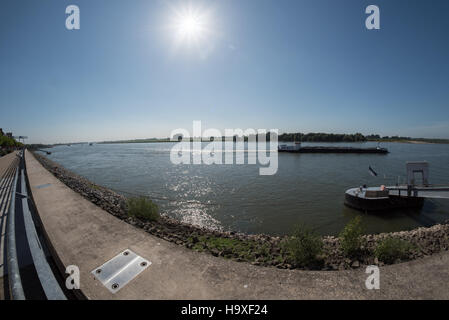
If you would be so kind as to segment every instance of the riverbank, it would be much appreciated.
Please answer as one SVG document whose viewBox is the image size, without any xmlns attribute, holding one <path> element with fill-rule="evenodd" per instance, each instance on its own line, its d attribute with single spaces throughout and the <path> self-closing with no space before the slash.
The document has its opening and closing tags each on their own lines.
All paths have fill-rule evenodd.
<svg viewBox="0 0 449 320">
<path fill-rule="evenodd" d="M 92 183 L 88 180 L 73 173 L 56 163 L 41 155 L 34 153 L 37 160 L 50 172 L 67 186 L 104 210 L 132 225 L 138 227 L 155 236 L 197 251 L 207 252 L 215 256 L 219 256 L 237 261 L 243 261 L 262 266 L 271 266 L 284 269 L 290 269 L 299 268 L 291 260 L 283 248 L 283 244 L 289 237 L 274 237 L 266 235 L 249 235 L 231 232 L 224 232 L 206 229 L 182 223 L 165 215 L 155 222 L 148 222 L 129 217 L 126 211 L 126 197 L 104 187 Z M 336 270 L 356 268 L 366 265 L 377 264 L 382 265 L 383 263 L 375 258 L 373 252 L 377 245 L 384 239 L 391 236 L 410 242 L 416 248 L 409 252 L 408 256 L 395 262 L 420 258 L 435 253 L 449 249 L 449 224 L 440 224 L 429 228 L 420 228 L 410 231 L 397 232 L 388 234 L 366 235 L 365 240 L 364 255 L 356 259 L 349 259 L 343 254 L 339 238 L 331 236 L 323 237 L 324 260 L 320 268 L 324 270 Z"/>
<path fill-rule="evenodd" d="M 449 144 L 449 139 L 432 139 L 420 138 L 416 140 L 414 139 L 409 140 L 407 139 L 375 139 L 373 140 L 369 139 L 365 142 L 380 142 L 384 143 L 393 142 L 398 143 L 419 144 Z"/>
</svg>

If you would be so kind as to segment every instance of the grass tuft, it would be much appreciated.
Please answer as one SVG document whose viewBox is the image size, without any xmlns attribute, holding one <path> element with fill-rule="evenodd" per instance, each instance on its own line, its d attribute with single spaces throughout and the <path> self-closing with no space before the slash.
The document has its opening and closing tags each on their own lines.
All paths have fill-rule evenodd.
<svg viewBox="0 0 449 320">
<path fill-rule="evenodd" d="M 304 267 L 316 267 L 323 263 L 323 259 L 322 255 L 323 251 L 323 242 L 321 237 L 312 230 L 301 224 L 296 226 L 291 237 L 284 242 L 284 248 L 290 260 L 295 264 Z"/>
<path fill-rule="evenodd" d="M 160 216 L 158 206 L 150 200 L 144 197 L 136 197 L 134 198 L 129 198 L 127 201 L 127 211 L 129 216 L 144 219 L 150 221 L 154 221 L 158 220 Z"/>
<path fill-rule="evenodd" d="M 388 237 L 379 243 L 375 250 L 375 256 L 381 261 L 387 264 L 391 264 L 398 260 L 404 260 L 408 258 L 409 254 L 414 248 L 412 244 L 404 240 L 398 238 Z"/>
<path fill-rule="evenodd" d="M 362 237 L 363 233 L 363 229 L 361 223 L 361 217 L 357 216 L 347 224 L 342 231 L 339 236 L 342 250 L 346 256 L 352 258 L 359 257 L 362 252 L 362 247 L 364 243 Z"/>
</svg>

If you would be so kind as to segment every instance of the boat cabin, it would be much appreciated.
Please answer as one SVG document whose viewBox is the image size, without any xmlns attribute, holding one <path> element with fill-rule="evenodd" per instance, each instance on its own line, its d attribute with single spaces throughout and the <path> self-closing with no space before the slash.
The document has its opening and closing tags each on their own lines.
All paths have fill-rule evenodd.
<svg viewBox="0 0 449 320">
<path fill-rule="evenodd" d="M 278 146 L 279 151 L 298 151 L 301 147 L 301 143 L 299 142 L 294 142 L 293 145 L 283 144 Z"/>
</svg>

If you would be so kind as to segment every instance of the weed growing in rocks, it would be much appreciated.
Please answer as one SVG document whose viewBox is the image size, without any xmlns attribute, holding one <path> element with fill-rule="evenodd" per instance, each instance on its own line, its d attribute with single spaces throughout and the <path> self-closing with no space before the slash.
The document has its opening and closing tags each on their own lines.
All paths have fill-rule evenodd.
<svg viewBox="0 0 449 320">
<path fill-rule="evenodd" d="M 207 251 L 211 252 L 215 256 L 220 256 L 229 259 L 234 259 L 240 261 L 254 262 L 256 264 L 266 262 L 273 258 L 270 253 L 271 247 L 267 242 L 262 244 L 256 241 L 244 240 L 237 239 L 193 234 L 193 235 L 189 237 L 187 247 L 200 252 Z"/>
<path fill-rule="evenodd" d="M 411 251 L 415 248 L 410 242 L 396 238 L 392 237 L 388 237 L 379 243 L 375 250 L 375 256 L 381 261 L 387 264 L 391 264 L 399 260 L 407 259 Z"/>
<path fill-rule="evenodd" d="M 321 237 L 303 224 L 296 226 L 291 237 L 284 242 L 284 250 L 293 264 L 304 267 L 314 268 L 323 263 L 323 259 L 322 255 L 323 251 L 323 241 Z"/>
<path fill-rule="evenodd" d="M 144 197 L 136 197 L 127 199 L 127 209 L 128 215 L 134 217 L 139 218 L 150 221 L 154 221 L 158 220 L 160 216 L 158 210 L 159 212 L 158 206 L 150 200 Z"/>
<path fill-rule="evenodd" d="M 363 229 L 361 223 L 361 217 L 357 216 L 347 224 L 341 232 L 339 236 L 342 250 L 346 257 L 352 258 L 359 257 L 362 253 L 362 246 L 364 245 L 364 241 L 362 237 L 363 233 Z"/>
</svg>

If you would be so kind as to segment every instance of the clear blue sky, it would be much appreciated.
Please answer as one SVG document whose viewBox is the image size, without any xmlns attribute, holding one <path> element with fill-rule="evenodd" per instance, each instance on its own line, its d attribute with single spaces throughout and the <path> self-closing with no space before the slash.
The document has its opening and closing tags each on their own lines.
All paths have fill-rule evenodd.
<svg viewBox="0 0 449 320">
<path fill-rule="evenodd" d="M 191 6 L 207 16 L 207 24 L 198 44 L 176 40 L 174 27 L 179 21 L 175 14 L 187 5 L 188 1 L 136 0 L 127 1 L 79 0 L 1 0 L 0 12 L 0 128 L 30 137 L 30 142 L 96 141 L 134 138 L 167 137 L 173 128 L 183 127 L 191 130 L 193 120 L 201 120 L 206 128 L 276 128 L 283 132 L 336 132 L 449 138 L 449 1 L 399 0 L 306 0 L 221 0 L 191 1 Z M 69 31 L 65 28 L 65 7 L 71 4 L 79 5 L 81 13 L 81 30 Z M 368 31 L 365 27 L 365 8 L 370 4 L 379 5 L 381 12 L 381 30 Z"/>
</svg>

